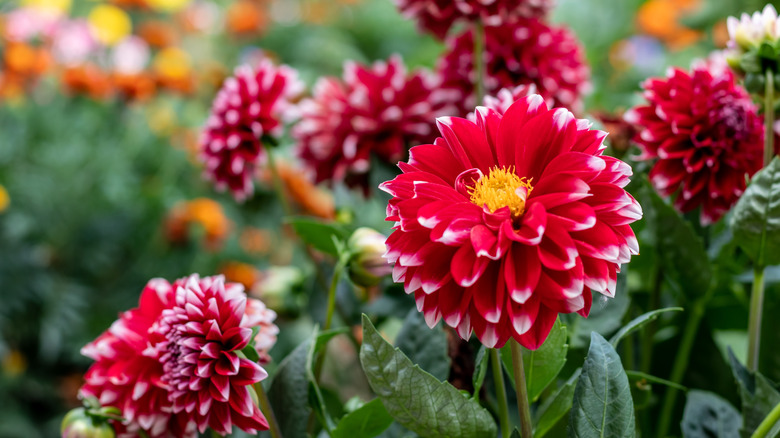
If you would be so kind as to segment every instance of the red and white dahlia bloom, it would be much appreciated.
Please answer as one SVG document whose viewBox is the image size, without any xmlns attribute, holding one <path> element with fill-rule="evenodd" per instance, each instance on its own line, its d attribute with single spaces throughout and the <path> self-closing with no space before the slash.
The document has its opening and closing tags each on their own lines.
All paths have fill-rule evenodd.
<svg viewBox="0 0 780 438">
<path fill-rule="evenodd" d="M 650 78 L 642 84 L 647 105 L 638 106 L 626 113 L 626 120 L 637 125 L 639 132 L 633 139 L 643 151 L 639 159 L 656 160 L 648 177 L 658 192 L 666 196 L 677 194 L 673 205 L 683 214 L 701 207 L 700 222 L 706 225 L 717 221 L 734 205 L 746 187 L 746 177 L 751 176 L 761 168 L 763 140 L 762 120 L 748 93 L 736 83 L 733 73 L 720 62 L 696 62 L 690 72 L 679 69 L 670 69 L 665 78 Z"/>
<path fill-rule="evenodd" d="M 484 56 L 486 76 L 484 80 L 486 94 L 495 94 L 502 88 L 512 89 L 519 85 L 534 84 L 545 99 L 551 99 L 555 106 L 563 106 L 578 111 L 582 105 L 580 98 L 590 89 L 590 72 L 584 58 L 584 51 L 575 36 L 566 28 L 552 27 L 537 19 L 518 18 L 495 26 L 485 26 L 485 44 Z M 442 79 L 442 89 L 453 90 L 454 102 L 460 108 L 460 114 L 464 115 L 478 104 L 475 95 L 474 46 L 472 29 L 466 31 L 447 40 L 447 50 L 436 68 Z"/>
<path fill-rule="evenodd" d="M 417 305 L 431 327 L 442 319 L 466 340 L 473 332 L 486 347 L 502 347 L 511 337 L 531 350 L 543 345 L 559 313 L 577 312 L 587 317 L 592 304 L 592 290 L 611 297 L 615 294 L 617 272 L 639 248 L 630 224 L 642 217 L 640 205 L 623 189 L 628 183 L 632 168 L 617 159 L 602 155 L 606 133 L 589 129 L 590 123 L 561 108 L 549 111 L 542 96 L 532 95 L 515 102 L 503 115 L 489 108 L 477 108 L 475 123 L 461 118 L 442 118 L 437 121 L 442 136 L 433 143 L 411 148 L 409 161 L 398 163 L 403 174 L 379 186 L 393 196 L 387 208 L 387 219 L 395 222 L 394 231 L 387 240 L 387 259 L 394 263 L 393 280 L 404 283 L 406 292 L 415 295 Z"/>
<path fill-rule="evenodd" d="M 406 17 L 417 21 L 419 30 L 430 32 L 442 40 L 456 22 L 472 22 L 479 20 L 486 25 L 499 25 L 503 22 L 516 17 L 536 18 L 543 16 L 556 5 L 554 0 L 394 0 L 397 6 Z"/>
<path fill-rule="evenodd" d="M 250 433 L 267 428 L 267 421 L 252 400 L 252 385 L 264 379 L 267 374 L 260 365 L 240 356 L 238 352 L 251 342 L 252 327 L 261 326 L 258 336 L 266 329 L 279 331 L 267 320 L 271 317 L 259 308 L 256 300 L 248 300 L 241 285 L 230 283 L 226 285 L 222 276 L 200 278 L 193 275 L 171 284 L 161 279 L 151 280 L 142 293 L 138 307 L 122 314 L 109 330 L 82 349 L 82 353 L 96 361 L 85 375 L 86 384 L 81 389 L 85 395 L 94 396 L 104 405 L 117 406 L 127 421 L 116 425 L 120 437 L 134 437 L 142 430 L 152 438 L 173 437 L 193 438 L 208 427 L 223 435 L 229 433 L 234 425 Z"/>
<path fill-rule="evenodd" d="M 282 122 L 294 117 L 294 105 L 289 101 L 300 95 L 304 88 L 302 82 L 298 80 L 296 71 L 286 66 L 275 66 L 265 58 L 254 68 L 247 65 L 237 67 L 233 77 L 227 78 L 213 101 L 211 113 L 206 122 L 200 142 L 201 159 L 205 164 L 205 176 L 215 183 L 218 190 L 229 189 L 237 200 L 242 201 L 252 195 L 254 190 L 253 182 L 255 167 L 264 160 L 262 137 L 277 137 L 281 134 Z"/>
<path fill-rule="evenodd" d="M 270 363 L 271 359 L 269 352 L 276 342 L 279 329 L 274 323 L 276 319 L 277 315 L 275 311 L 269 308 L 261 301 L 257 299 L 249 298 L 247 300 L 245 315 L 245 320 L 242 325 L 248 327 L 258 327 L 258 331 L 254 339 L 254 345 L 259 357 L 259 364 L 264 365 Z"/>
<path fill-rule="evenodd" d="M 298 155 L 313 170 L 316 182 L 329 181 L 343 181 L 351 187 L 361 187 L 367 192 L 371 156 L 393 163 L 406 157 L 409 146 L 416 143 L 430 141 L 434 138 L 434 119 L 450 111 L 445 94 L 439 91 L 437 78 L 428 72 L 419 71 L 408 74 L 400 57 L 394 55 L 387 62 L 379 61 L 368 67 L 351 62 L 345 64 L 343 81 L 333 78 L 321 78 L 315 86 L 313 98 L 304 100 L 300 105 L 301 121 L 293 128 L 293 135 L 298 142 Z"/>
</svg>

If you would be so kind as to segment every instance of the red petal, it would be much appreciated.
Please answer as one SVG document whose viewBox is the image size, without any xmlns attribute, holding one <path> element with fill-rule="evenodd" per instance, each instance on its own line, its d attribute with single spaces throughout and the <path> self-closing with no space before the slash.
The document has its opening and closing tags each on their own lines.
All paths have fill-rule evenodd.
<svg viewBox="0 0 780 438">
<path fill-rule="evenodd" d="M 515 335 L 514 338 L 523 346 L 531 350 L 536 350 L 545 342 L 557 318 L 558 313 L 542 305 L 539 309 L 535 322 L 529 331 L 522 335 Z"/>
<path fill-rule="evenodd" d="M 479 278 L 485 270 L 490 259 L 482 258 L 478 258 L 471 245 L 464 245 L 455 252 L 451 262 L 451 271 L 453 278 L 459 286 L 467 287 L 472 286 Z"/>
</svg>

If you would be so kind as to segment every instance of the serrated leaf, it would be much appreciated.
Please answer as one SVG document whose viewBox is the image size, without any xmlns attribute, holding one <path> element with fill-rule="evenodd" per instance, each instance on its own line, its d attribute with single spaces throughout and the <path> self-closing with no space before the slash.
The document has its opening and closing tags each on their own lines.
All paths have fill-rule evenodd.
<svg viewBox="0 0 780 438">
<path fill-rule="evenodd" d="M 393 421 L 393 419 L 387 411 L 382 403 L 380 399 L 374 399 L 352 412 L 344 416 L 339 422 L 337 426 L 331 433 L 331 438 L 354 438 L 361 437 L 370 438 L 375 437 L 388 428 Z"/>
<path fill-rule="evenodd" d="M 399 423 L 423 437 L 448 437 L 461 436 L 495 438 L 497 432 L 495 423 L 491 415 L 474 400 L 465 396 L 447 382 L 442 382 L 413 364 L 399 349 L 393 347 L 378 333 L 368 317 L 363 314 L 363 342 L 360 353 L 361 364 L 371 387 L 382 401 L 389 414 Z"/>
<path fill-rule="evenodd" d="M 578 437 L 624 437 L 629 438 L 635 436 L 634 408 L 628 380 L 619 357 L 613 346 L 600 335 L 594 332 L 591 337 L 589 350 L 576 385 L 570 419 L 569 436 Z"/>
<path fill-rule="evenodd" d="M 536 413 L 536 420 L 533 422 L 537 425 L 534 430 L 534 438 L 541 438 L 546 434 L 570 411 L 574 396 L 577 381 L 581 373 L 581 369 L 577 369 L 568 381 L 556 392 L 554 396 L 545 401 L 539 408 Z"/>
<path fill-rule="evenodd" d="M 285 222 L 291 225 L 296 233 L 301 239 L 305 243 L 322 252 L 334 256 L 338 257 L 338 249 L 333 238 L 344 240 L 349 236 L 342 226 L 333 223 L 329 223 L 308 217 L 296 217 L 285 218 Z"/>
<path fill-rule="evenodd" d="M 547 339 L 541 347 L 534 351 L 522 347 L 524 367 L 528 396 L 531 401 L 536 401 L 542 392 L 556 377 L 565 364 L 568 349 L 567 340 L 567 328 L 561 324 L 560 319 L 557 319 Z M 500 351 L 503 364 L 514 385 L 514 375 L 511 351 L 511 347 L 508 343 Z"/>
<path fill-rule="evenodd" d="M 754 262 L 758 266 L 764 266 L 780 264 L 780 158 L 775 157 L 769 165 L 754 177 L 734 208 L 731 225 L 733 229 L 735 240 Z"/>
<path fill-rule="evenodd" d="M 741 435 L 748 438 L 772 409 L 775 405 L 780 404 L 780 393 L 774 384 L 758 372 L 753 372 L 744 367 L 736 358 L 729 348 L 729 357 L 732 370 L 739 386 L 742 405 L 742 410 L 743 426 L 741 430 Z"/>
<path fill-rule="evenodd" d="M 485 379 L 488 367 L 488 361 L 487 348 L 483 345 L 481 345 L 477 353 L 475 360 L 475 369 L 472 378 L 474 389 L 474 397 L 478 397 L 480 391 Z"/>
<path fill-rule="evenodd" d="M 652 321 L 658 318 L 660 314 L 672 311 L 683 311 L 683 308 L 679 307 L 658 309 L 641 315 L 635 318 L 625 325 L 610 339 L 610 343 L 616 348 L 622 338 L 637 330 L 647 323 Z"/>
<path fill-rule="evenodd" d="M 450 367 L 450 359 L 448 353 L 447 337 L 440 324 L 432 329 L 428 327 L 422 314 L 416 308 L 412 308 L 407 315 L 396 338 L 396 345 L 410 360 L 441 381 L 448 378 Z"/>
<path fill-rule="evenodd" d="M 688 394 L 681 424 L 682 433 L 684 438 L 734 437 L 739 436 L 739 431 L 742 421 L 739 412 L 728 402 L 714 393 L 698 390 L 692 390 Z"/>
</svg>

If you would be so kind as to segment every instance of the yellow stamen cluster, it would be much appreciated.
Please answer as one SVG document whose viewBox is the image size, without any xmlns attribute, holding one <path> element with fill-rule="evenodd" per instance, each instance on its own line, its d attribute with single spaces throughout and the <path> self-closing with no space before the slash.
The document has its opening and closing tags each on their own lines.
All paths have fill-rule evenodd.
<svg viewBox="0 0 780 438">
<path fill-rule="evenodd" d="M 524 214 L 526 201 L 532 190 L 531 181 L 516 175 L 513 166 L 506 168 L 493 167 L 489 174 L 481 177 L 469 191 L 471 202 L 481 207 L 486 206 L 492 213 L 503 207 L 509 207 L 512 217 L 517 218 Z"/>
</svg>

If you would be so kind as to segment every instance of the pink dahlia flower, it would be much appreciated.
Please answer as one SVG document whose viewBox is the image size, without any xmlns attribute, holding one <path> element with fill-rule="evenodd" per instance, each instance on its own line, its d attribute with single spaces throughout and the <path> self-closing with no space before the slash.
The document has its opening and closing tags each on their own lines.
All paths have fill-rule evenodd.
<svg viewBox="0 0 780 438">
<path fill-rule="evenodd" d="M 233 76 L 227 79 L 215 98 L 201 138 L 201 157 L 205 164 L 206 177 L 215 183 L 219 190 L 229 189 L 237 200 L 243 201 L 253 193 L 253 179 L 256 166 L 264 160 L 263 137 L 278 137 L 282 130 L 282 120 L 291 117 L 294 106 L 289 101 L 303 92 L 303 84 L 298 80 L 296 72 L 287 66 L 275 66 L 266 58 L 254 68 L 247 65 L 238 66 Z"/>
<path fill-rule="evenodd" d="M 344 180 L 347 185 L 368 190 L 368 177 L 372 154 L 385 162 L 395 162 L 406 157 L 411 144 L 430 141 L 434 138 L 434 119 L 449 111 L 444 94 L 436 90 L 438 83 L 434 76 L 423 71 L 408 74 L 399 56 L 393 56 L 387 62 L 379 61 L 368 67 L 350 62 L 346 63 L 343 81 L 333 78 L 323 78 L 315 86 L 313 98 L 305 100 L 300 105 L 301 120 L 292 131 L 299 144 L 299 155 L 314 172 L 316 182 Z"/>
<path fill-rule="evenodd" d="M 763 123 L 747 92 L 736 83 L 734 75 L 719 62 L 700 63 L 695 63 L 690 72 L 675 68 L 669 71 L 666 78 L 651 78 L 643 83 L 644 96 L 648 103 L 634 108 L 626 114 L 626 120 L 637 125 L 639 132 L 634 138 L 642 150 L 641 159 L 655 161 L 649 177 L 658 192 L 666 196 L 677 194 L 673 205 L 681 212 L 688 212 L 701 207 L 700 220 L 702 224 L 710 224 L 721 218 L 736 202 L 746 187 L 746 177 L 752 175 L 762 167 Z"/>
<path fill-rule="evenodd" d="M 516 17 L 536 18 L 544 16 L 555 4 L 555 0 L 394 0 L 401 12 L 408 18 L 416 20 L 421 30 L 430 32 L 442 40 L 457 21 L 472 22 L 478 20 L 488 25 L 499 25 L 503 22 Z"/>
<path fill-rule="evenodd" d="M 393 196 L 387 208 L 387 219 L 395 222 L 394 231 L 387 240 L 387 259 L 394 263 L 393 280 L 403 283 L 407 293 L 414 294 L 418 307 L 431 327 L 442 319 L 466 340 L 473 332 L 486 347 L 501 347 L 512 337 L 529 349 L 536 349 L 544 343 L 558 314 L 576 312 L 586 317 L 591 307 L 593 290 L 611 297 L 615 294 L 617 272 L 639 248 L 630 224 L 642 217 L 640 205 L 623 188 L 628 183 L 632 168 L 617 159 L 603 155 L 605 132 L 589 129 L 590 123 L 561 108 L 549 111 L 542 96 L 532 94 L 511 105 L 503 116 L 493 109 L 477 108 L 475 123 L 461 118 L 439 118 L 438 125 L 442 136 L 433 143 L 411 148 L 409 161 L 398 164 L 403 174 L 379 186 Z"/>
<path fill-rule="evenodd" d="M 484 51 L 485 73 L 484 83 L 486 93 L 495 95 L 502 88 L 512 89 L 519 85 L 535 84 L 539 94 L 546 99 L 551 99 L 555 106 L 564 106 L 579 111 L 582 105 L 580 97 L 590 89 L 589 69 L 584 60 L 584 52 L 575 36 L 566 28 L 551 27 L 539 20 L 519 18 L 499 25 L 485 27 L 486 46 Z M 476 75 L 474 68 L 474 46 L 472 29 L 448 39 L 446 52 L 439 62 L 437 69 L 442 79 L 442 88 L 451 90 L 460 111 L 464 115 L 478 104 L 474 95 Z"/>
<path fill-rule="evenodd" d="M 258 364 L 237 354 L 252 341 L 252 328 L 246 325 L 251 319 L 245 317 L 247 298 L 241 285 L 234 283 L 226 285 L 222 276 L 200 278 L 194 275 L 185 280 L 175 291 L 175 304 L 170 308 L 164 310 L 154 332 L 163 339 L 154 347 L 159 353 L 164 372 L 161 381 L 169 387 L 173 414 L 185 413 L 202 434 L 208 427 L 223 435 L 231 433 L 233 424 L 249 433 L 268 429 L 267 421 L 252 399 L 253 385 L 267 377 L 266 371 Z"/>
<path fill-rule="evenodd" d="M 248 297 L 245 312 L 245 320 L 241 325 L 249 327 L 258 327 L 259 329 L 254 339 L 254 346 L 259 356 L 259 364 L 264 365 L 270 363 L 271 359 L 269 352 L 276 342 L 279 328 L 273 323 L 277 316 L 276 312 L 268 308 L 262 301 Z"/>
</svg>

